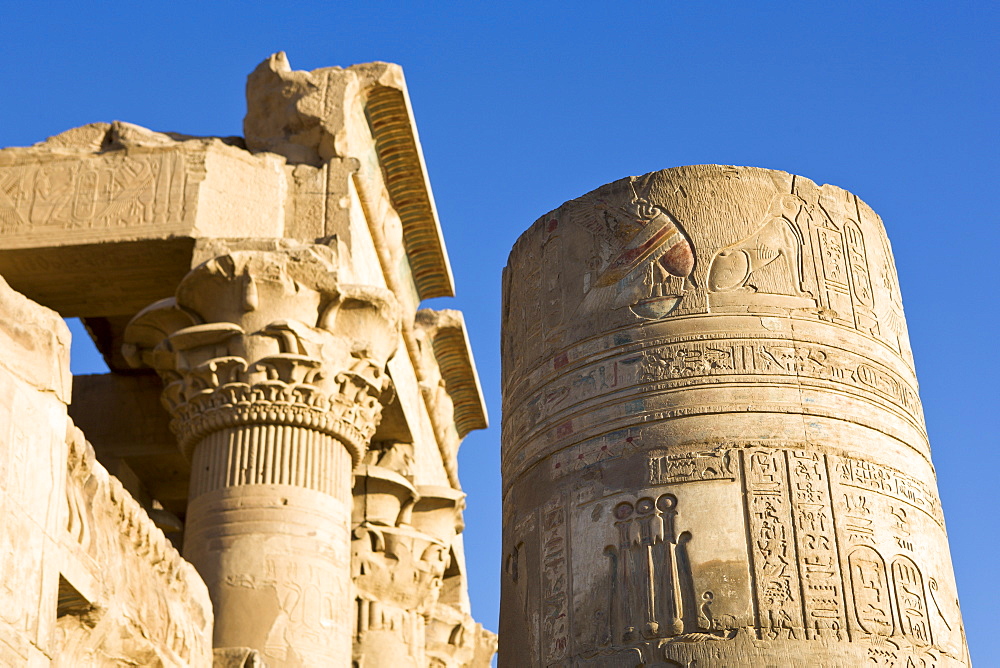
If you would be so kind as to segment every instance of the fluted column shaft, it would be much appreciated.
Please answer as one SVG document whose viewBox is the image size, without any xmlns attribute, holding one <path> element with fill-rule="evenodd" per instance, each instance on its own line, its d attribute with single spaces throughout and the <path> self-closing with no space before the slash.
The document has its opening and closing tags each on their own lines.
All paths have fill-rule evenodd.
<svg viewBox="0 0 1000 668">
<path fill-rule="evenodd" d="M 153 366 L 165 382 L 163 401 L 173 418 L 171 426 L 192 466 L 183 553 L 207 583 L 215 610 L 214 646 L 256 648 L 270 667 L 349 666 L 352 654 L 351 507 L 351 473 L 368 446 L 380 418 L 382 394 L 391 387 L 384 370 L 399 338 L 398 306 L 385 289 L 341 284 L 336 280 L 336 259 L 328 247 L 311 246 L 270 252 L 246 251 L 220 256 L 192 270 L 179 285 L 175 298 L 154 304 L 136 316 L 127 328 L 124 353 L 134 366 Z"/>
<path fill-rule="evenodd" d="M 214 638 L 217 647 L 248 646 L 262 651 L 271 666 L 349 665 L 352 639 L 350 562 L 351 458 L 346 448 L 333 437 L 307 428 L 284 425 L 254 424 L 213 432 L 195 447 L 183 555 L 194 564 L 208 584 L 217 611 Z"/>
</svg>

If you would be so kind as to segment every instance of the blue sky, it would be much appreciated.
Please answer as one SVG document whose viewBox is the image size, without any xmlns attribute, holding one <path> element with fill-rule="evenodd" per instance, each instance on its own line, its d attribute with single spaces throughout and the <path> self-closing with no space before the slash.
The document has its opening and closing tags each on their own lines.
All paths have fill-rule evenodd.
<svg viewBox="0 0 1000 668">
<path fill-rule="evenodd" d="M 886 222 L 897 262 L 973 660 L 984 666 L 1000 660 L 1000 640 L 991 620 L 1000 591 L 992 558 L 1000 545 L 995 501 L 1000 457 L 995 421 L 1000 247 L 995 198 L 998 151 L 998 4 L 986 2 L 519 3 L 349 2 L 243 3 L 226 2 L 18 3 L 3 0 L 0 38 L 0 146 L 30 144 L 73 126 L 118 119 L 159 130 L 208 135 L 241 135 L 245 77 L 267 54 L 284 49 L 297 70 L 386 59 L 403 64 L 459 293 L 432 306 L 461 308 L 466 314 L 494 426 L 468 436 L 461 455 L 462 480 L 469 495 L 466 536 L 472 571 L 471 591 L 476 617 L 495 630 L 499 593 L 499 352 L 500 272 L 513 241 L 533 220 L 565 201 L 618 178 L 683 164 L 724 163 L 780 169 L 849 189 L 870 204 Z M 77 373 L 98 368 L 86 352 L 73 359 Z"/>
</svg>

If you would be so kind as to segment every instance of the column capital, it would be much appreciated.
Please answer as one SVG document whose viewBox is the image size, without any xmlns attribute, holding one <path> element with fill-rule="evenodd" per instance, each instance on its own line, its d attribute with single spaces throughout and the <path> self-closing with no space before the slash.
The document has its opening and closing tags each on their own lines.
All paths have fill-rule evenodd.
<svg viewBox="0 0 1000 668">
<path fill-rule="evenodd" d="M 213 431 L 250 424 L 292 425 L 327 433 L 346 445 L 356 465 L 376 429 L 381 413 L 381 402 L 393 388 L 384 368 L 396 349 L 400 324 L 399 308 L 393 295 L 385 288 L 339 283 L 332 251 L 326 246 L 315 245 L 279 250 L 230 251 L 193 268 L 179 284 L 174 297 L 154 303 L 136 315 L 126 328 L 123 352 L 132 367 L 153 367 L 164 381 L 163 402 L 173 418 L 171 425 L 186 456 L 190 458 L 196 445 Z"/>
</svg>

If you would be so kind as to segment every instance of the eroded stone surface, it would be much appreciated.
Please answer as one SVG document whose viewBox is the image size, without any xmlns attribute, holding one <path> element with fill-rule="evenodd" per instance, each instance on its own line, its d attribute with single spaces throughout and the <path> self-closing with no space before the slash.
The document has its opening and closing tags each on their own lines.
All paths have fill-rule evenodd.
<svg viewBox="0 0 1000 668">
<path fill-rule="evenodd" d="M 112 666 L 131 661 L 132 665 L 169 666 L 210 665 L 212 606 L 201 578 L 179 554 L 120 482 L 95 460 L 93 449 L 67 416 L 69 331 L 58 315 L 18 295 L 0 280 L 0 507 L 4 508 L 0 550 L 0 665 Z"/>
<path fill-rule="evenodd" d="M 500 665 L 636 666 L 641 665 L 968 665 L 962 623 L 891 251 L 880 218 L 848 192 L 780 172 L 744 167 L 700 166 L 673 169 L 610 183 L 543 216 L 517 241 L 504 275 L 504 561 Z"/>
<path fill-rule="evenodd" d="M 24 545 L 0 542 L 5 610 L 0 612 L 0 663 L 42 665 L 272 666 L 489 666 L 497 638 L 472 620 L 466 587 L 457 451 L 462 436 L 487 420 L 462 318 L 456 311 L 417 311 L 421 299 L 453 295 L 452 280 L 401 69 L 386 62 L 297 73 L 276 53 L 250 75 L 245 138 L 196 138 L 114 122 L 77 127 L 32 147 L 0 150 L 0 271 L 15 289 L 67 316 L 81 316 L 113 373 L 75 382 L 72 411 L 96 445 L 91 450 L 76 430 L 69 442 L 71 481 L 60 487 L 66 460 L 66 404 L 70 395 L 65 326 L 13 290 L 0 290 L 0 345 L 34 351 L 0 361 L 0 406 L 12 437 L 1 445 L 5 508 L 17 508 L 0 526 L 0 540 L 23 536 Z M 67 493 L 71 534 L 87 533 L 82 566 L 66 565 L 50 542 L 61 520 L 52 503 Z M 16 594 L 16 577 L 42 598 Z M 170 545 L 183 545 L 184 562 Z"/>
</svg>

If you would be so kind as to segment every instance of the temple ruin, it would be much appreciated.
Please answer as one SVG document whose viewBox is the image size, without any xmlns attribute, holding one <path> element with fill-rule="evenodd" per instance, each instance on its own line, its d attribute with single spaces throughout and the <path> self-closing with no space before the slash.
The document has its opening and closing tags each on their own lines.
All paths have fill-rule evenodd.
<svg viewBox="0 0 1000 668">
<path fill-rule="evenodd" d="M 497 639 L 470 615 L 462 537 L 464 497 L 457 472 L 457 449 L 468 431 L 485 428 L 487 416 L 461 312 L 419 309 L 424 299 L 454 295 L 453 281 L 401 68 L 384 63 L 294 72 L 283 54 L 274 54 L 249 75 L 244 137 L 198 137 L 156 132 L 122 122 L 92 124 L 66 131 L 32 147 L 0 150 L 0 483 L 0 666 L 312 667 L 317 666 L 489 666 Z M 66 317 L 81 318 L 111 370 L 108 374 L 71 378 Z"/>
<path fill-rule="evenodd" d="M 970 665 L 892 253 L 881 220 L 862 200 L 839 188 L 774 170 L 710 165 L 670 169 L 610 183 L 541 217 L 517 240 L 505 270 L 503 318 L 503 557 L 499 665 L 605 667 L 867 666 L 939 668 Z"/>
<path fill-rule="evenodd" d="M 401 68 L 385 62 L 296 72 L 279 52 L 249 75 L 243 137 L 202 137 L 156 132 L 120 121 L 79 126 L 33 146 L 0 150 L 0 621 L 0 666 L 483 668 L 491 664 L 499 639 L 470 616 L 457 453 L 463 436 L 488 424 L 485 405 L 461 312 L 419 308 L 427 298 L 454 296 L 453 280 Z M 500 665 L 507 668 L 686 668 L 802 665 L 824 667 L 951 668 L 970 664 L 892 252 L 882 222 L 863 201 L 841 189 L 777 171 L 695 165 L 611 182 L 541 217 L 516 243 L 503 277 L 503 533 Z M 74 378 L 69 371 L 69 317 L 81 318 L 111 372 Z"/>
</svg>

